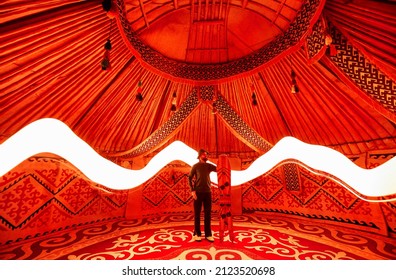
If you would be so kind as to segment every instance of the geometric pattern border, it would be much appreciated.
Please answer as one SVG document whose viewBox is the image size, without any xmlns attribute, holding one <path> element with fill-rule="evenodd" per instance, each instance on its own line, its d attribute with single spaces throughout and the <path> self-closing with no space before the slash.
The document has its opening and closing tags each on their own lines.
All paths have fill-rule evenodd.
<svg viewBox="0 0 396 280">
<path fill-rule="evenodd" d="M 252 211 L 278 213 L 301 217 L 310 218 L 325 222 L 336 222 L 347 226 L 384 234 L 391 233 L 396 233 L 396 203 L 371 203 L 360 199 L 343 187 L 330 179 L 313 173 L 294 164 L 293 173 L 298 173 L 298 179 L 293 174 L 293 178 L 299 181 L 300 187 L 298 191 L 292 191 L 286 187 L 288 178 L 285 174 L 285 168 L 281 166 L 277 167 L 268 174 L 259 177 L 240 186 L 242 188 L 241 199 L 243 213 Z M 192 199 L 188 192 L 186 172 L 189 170 L 186 166 L 186 170 L 173 174 L 170 169 L 163 170 L 154 178 L 143 187 L 143 201 L 142 212 L 145 217 L 157 214 L 192 213 Z M 220 194 L 218 187 L 214 185 L 212 187 L 213 213 L 219 213 Z"/>
<path fill-rule="evenodd" d="M 141 211 L 143 216 L 149 216 L 157 214 L 164 214 L 186 212 L 191 212 L 193 208 L 193 201 L 188 185 L 188 174 L 190 166 L 181 166 L 177 171 L 173 170 L 171 166 L 166 166 L 154 177 L 141 186 L 142 188 L 142 207 Z M 213 204 L 212 209 L 213 213 L 217 211 L 217 205 L 219 197 L 219 190 L 212 183 L 212 200 Z"/>
<path fill-rule="evenodd" d="M 290 191 L 299 191 L 300 189 L 300 185 L 301 185 L 299 177 L 299 172 L 297 164 L 293 163 L 287 163 L 283 165 L 283 166 L 285 177 L 285 179 L 286 189 Z"/>
<path fill-rule="evenodd" d="M 112 219 L 116 217 L 124 217 L 127 204 L 128 190 L 112 190 L 91 181 L 82 175 L 80 171 L 63 159 L 36 156 L 24 161 L 11 171 L 0 177 L 0 243 L 36 236 L 42 236 L 51 232 L 85 224 Z"/>
<path fill-rule="evenodd" d="M 295 211 L 282 209 L 267 208 L 253 207 L 243 208 L 244 213 L 251 213 L 258 212 L 267 213 L 286 214 L 295 216 L 299 217 L 308 218 L 313 220 L 324 221 L 330 221 L 335 222 L 362 227 L 362 229 L 366 228 L 378 230 L 380 229 L 375 223 L 356 220 L 344 219 L 342 217 L 338 217 L 327 215 L 317 214 L 313 214 Z"/>
<path fill-rule="evenodd" d="M 194 87 L 193 91 L 181 105 L 179 109 L 159 128 L 148 137 L 141 143 L 135 147 L 129 150 L 112 154 L 105 155 L 110 158 L 119 157 L 124 159 L 137 157 L 149 152 L 156 148 L 163 143 L 177 130 L 188 117 L 197 107 L 199 105 L 199 101 L 197 91 Z"/>
<path fill-rule="evenodd" d="M 222 120 L 224 120 L 235 136 L 255 150 L 261 152 L 265 152 L 269 151 L 273 146 L 263 138 L 255 131 L 243 121 L 243 120 L 232 108 L 223 97 L 221 94 L 218 94 L 217 99 L 213 104 Z"/>
<path fill-rule="evenodd" d="M 308 35 L 306 39 L 306 51 L 308 58 L 309 63 L 311 64 L 319 60 L 324 53 L 326 49 L 325 41 L 325 37 L 326 27 L 324 19 L 322 15 L 321 17 L 313 26 L 311 34 Z"/>
<path fill-rule="evenodd" d="M 288 191 L 285 186 L 285 182 L 279 182 L 279 175 L 274 177 L 275 173 L 268 174 L 264 177 L 260 177 L 247 183 L 242 186 L 242 204 L 243 212 L 261 212 L 278 213 L 314 219 L 326 222 L 328 221 L 341 223 L 347 226 L 358 228 L 369 231 L 381 232 L 383 234 L 396 233 L 396 212 L 392 210 L 396 204 L 394 203 L 371 203 L 360 199 L 340 185 L 325 177 L 314 174 L 302 168 L 299 168 L 301 184 L 301 190 L 297 193 Z M 283 171 L 279 167 L 276 172 Z M 383 213 L 386 209 L 386 215 Z"/>
<path fill-rule="evenodd" d="M 154 132 L 145 140 L 137 146 L 129 150 L 105 155 L 109 158 L 118 158 L 127 159 L 143 155 L 151 151 L 159 146 L 163 143 L 180 128 L 183 123 L 192 113 L 196 109 L 200 102 L 208 103 L 212 103 L 212 106 L 216 108 L 218 114 L 235 136 L 255 150 L 262 152 L 268 152 L 273 146 L 263 138 L 247 124 L 243 120 L 232 108 L 223 97 L 221 94 L 217 93 L 215 86 L 209 85 L 211 86 L 204 86 L 194 87 L 191 94 L 186 99 L 175 113 L 159 128 Z"/>
<path fill-rule="evenodd" d="M 390 78 L 375 65 L 368 60 L 364 55 L 360 53 L 358 49 L 352 45 L 346 37 L 340 32 L 338 28 L 329 21 L 328 23 L 329 29 L 332 39 L 332 44 L 336 46 L 337 51 L 337 55 L 331 56 L 331 60 L 338 66 L 349 79 L 353 81 L 360 90 L 369 97 L 374 100 L 394 116 L 396 112 L 396 82 Z"/>
<path fill-rule="evenodd" d="M 128 43 L 132 51 L 147 64 L 163 73 L 167 76 L 189 80 L 194 80 L 194 82 L 224 79 L 250 71 L 264 65 L 273 59 L 281 55 L 284 51 L 294 47 L 299 47 L 299 43 L 311 26 L 316 17 L 320 14 L 324 5 L 325 1 L 321 0 L 309 0 L 305 1 L 296 16 L 295 21 L 291 23 L 288 29 L 281 35 L 268 44 L 252 54 L 233 61 L 219 64 L 209 65 L 203 65 L 191 64 L 172 60 L 165 57 L 152 49 L 139 39 L 138 35 L 132 29 L 128 21 L 126 14 L 126 8 L 123 0 L 116 0 L 117 18 L 121 29 L 123 30 L 122 35 Z"/>
</svg>

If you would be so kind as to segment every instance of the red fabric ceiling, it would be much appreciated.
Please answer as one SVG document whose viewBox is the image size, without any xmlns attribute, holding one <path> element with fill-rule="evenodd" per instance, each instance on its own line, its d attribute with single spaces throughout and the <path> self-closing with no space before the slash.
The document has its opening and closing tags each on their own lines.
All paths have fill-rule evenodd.
<svg viewBox="0 0 396 280">
<path fill-rule="evenodd" d="M 289 32 L 306 1 L 227 1 L 220 8 L 215 1 L 206 6 L 202 2 L 154 0 L 150 1 L 114 1 L 112 13 L 106 13 L 102 6 L 102 1 L 55 0 L 41 1 L 39 5 L 29 1 L 2 1 L 0 63 L 0 144 L 31 121 L 46 117 L 56 118 L 66 123 L 79 136 L 104 156 L 132 150 L 165 125 L 176 112 L 170 111 L 175 91 L 178 110 L 197 87 L 196 81 L 173 76 L 150 64 L 133 49 L 119 22 L 118 6 L 124 2 L 128 21 L 136 37 L 171 64 L 172 70 L 179 65 L 220 68 L 229 65 L 239 65 L 239 61 L 252 57 Z M 335 149 L 349 156 L 373 150 L 395 149 L 396 91 L 396 6 L 390 2 L 318 0 L 317 12 L 296 44 L 254 70 L 242 64 L 246 72 L 228 75 L 225 79 L 208 80 L 242 121 L 272 146 L 285 136 L 293 136 L 308 143 L 324 145 Z M 213 101 L 205 102 L 201 100 L 188 117 L 165 139 L 146 153 L 152 153 L 174 140 L 181 140 L 195 149 L 204 148 L 214 154 L 227 153 L 237 157 L 253 159 L 265 151 L 255 149 L 218 114 L 213 114 Z M 332 34 L 334 42 L 343 36 L 336 45 L 344 65 L 326 52 L 312 64 L 307 56 L 307 37 L 320 17 L 339 32 Z M 110 37 L 112 46 L 110 53 L 111 71 L 103 71 L 100 65 L 105 52 L 104 45 Z M 291 70 L 296 73 L 296 81 L 300 91 L 296 94 L 291 93 Z M 139 101 L 135 98 L 140 86 L 144 100 Z M 377 74 L 373 77 L 364 70 L 368 66 Z M 252 104 L 253 90 L 257 99 L 257 107 Z M 347 42 L 347 49 L 340 49 L 343 41 Z M 200 79 L 199 86 L 206 85 Z M 352 78 L 354 72 L 359 78 Z"/>
</svg>

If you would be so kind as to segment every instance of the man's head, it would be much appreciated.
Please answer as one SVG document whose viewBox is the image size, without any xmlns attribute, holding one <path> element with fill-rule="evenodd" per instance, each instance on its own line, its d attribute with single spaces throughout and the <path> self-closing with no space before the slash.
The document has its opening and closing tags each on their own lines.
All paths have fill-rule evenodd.
<svg viewBox="0 0 396 280">
<path fill-rule="evenodd" d="M 206 162 L 208 160 L 207 155 L 208 157 L 208 152 L 206 150 L 202 149 L 200 149 L 198 153 L 198 159 L 201 161 Z"/>
</svg>

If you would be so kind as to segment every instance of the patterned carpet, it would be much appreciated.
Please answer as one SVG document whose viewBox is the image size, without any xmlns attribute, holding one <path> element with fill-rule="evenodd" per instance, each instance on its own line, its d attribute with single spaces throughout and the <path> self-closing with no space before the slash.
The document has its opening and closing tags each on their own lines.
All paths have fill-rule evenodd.
<svg viewBox="0 0 396 280">
<path fill-rule="evenodd" d="M 391 238 L 355 230 L 342 228 L 326 224 L 318 224 L 305 219 L 293 220 L 285 216 L 255 214 L 233 217 L 235 238 L 232 243 L 227 237 L 222 243 L 219 239 L 218 222 L 214 217 L 212 226 L 215 242 L 211 243 L 205 240 L 199 243 L 192 240 L 192 214 L 181 214 L 160 217 L 135 220 L 119 220 L 72 229 L 54 234 L 48 235 L 43 238 L 0 247 L 0 259 L 22 260 L 43 259 L 83 260 L 90 259 L 121 260 L 132 259 L 137 260 L 172 259 L 237 260 L 241 259 L 280 260 L 361 260 L 368 259 L 373 260 L 396 259 L 396 238 Z"/>
</svg>

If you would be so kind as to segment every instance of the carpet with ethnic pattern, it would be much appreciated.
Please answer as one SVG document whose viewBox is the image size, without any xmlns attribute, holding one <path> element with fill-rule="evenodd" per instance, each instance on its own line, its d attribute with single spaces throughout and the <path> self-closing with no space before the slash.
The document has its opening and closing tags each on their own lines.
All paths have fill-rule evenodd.
<svg viewBox="0 0 396 280">
<path fill-rule="evenodd" d="M 58 259 L 69 260 L 169 260 L 174 259 L 179 260 L 248 260 L 252 259 L 267 260 L 373 260 L 396 259 L 396 239 L 372 233 L 326 224 L 319 224 L 306 219 L 292 219 L 286 216 L 277 215 L 252 214 L 233 217 L 235 238 L 232 242 L 227 236 L 224 240 L 220 241 L 218 229 L 218 220 L 214 218 L 212 227 L 215 239 L 213 243 L 204 239 L 200 242 L 193 241 L 193 222 L 192 214 L 176 214 L 153 218 L 148 218 L 132 220 L 117 220 L 71 229 L 48 235 L 44 237 L 1 246 L 0 251 L 0 259 L 18 260 L 25 259 L 54 260 Z"/>
</svg>

